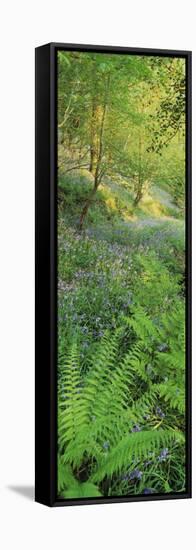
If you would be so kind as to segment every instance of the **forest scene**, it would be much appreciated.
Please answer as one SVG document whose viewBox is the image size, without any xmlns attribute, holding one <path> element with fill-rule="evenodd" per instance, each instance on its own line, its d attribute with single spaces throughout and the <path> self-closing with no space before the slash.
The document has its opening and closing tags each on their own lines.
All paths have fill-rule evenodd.
<svg viewBox="0 0 196 550">
<path fill-rule="evenodd" d="M 65 499 L 102 498 L 186 492 L 185 433 L 185 137 L 186 115 L 185 59 L 178 57 L 100 53 L 59 50 L 57 56 L 58 191 L 58 497 Z"/>
</svg>

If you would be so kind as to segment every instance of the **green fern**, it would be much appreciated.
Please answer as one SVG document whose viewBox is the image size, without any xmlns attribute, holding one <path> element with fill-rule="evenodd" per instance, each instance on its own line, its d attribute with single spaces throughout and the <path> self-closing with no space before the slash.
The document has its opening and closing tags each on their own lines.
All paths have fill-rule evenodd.
<svg viewBox="0 0 196 550">
<path fill-rule="evenodd" d="M 144 459 L 152 452 L 159 452 L 161 448 L 165 447 L 173 441 L 180 443 L 184 443 L 184 438 L 182 434 L 167 430 L 151 431 L 146 431 L 130 434 L 124 437 L 114 449 L 113 448 L 106 458 L 102 460 L 96 473 L 92 476 L 92 480 L 96 482 L 101 481 L 105 476 L 112 477 L 114 473 L 120 473 L 126 468 L 130 467 L 130 463 L 134 461 L 137 463 Z"/>
<path fill-rule="evenodd" d="M 102 496 L 97 486 L 92 483 L 93 482 L 89 482 L 79 483 L 74 476 L 70 465 L 64 465 L 60 456 L 58 459 L 58 492 L 59 496 L 66 498 L 78 498 L 93 497 Z"/>
<path fill-rule="evenodd" d="M 75 337 L 65 357 L 60 357 L 58 393 L 58 435 L 60 459 L 59 468 L 59 490 L 65 498 L 74 498 L 81 495 L 96 496 L 97 492 L 102 495 L 102 484 L 105 478 L 111 481 L 113 477 L 121 474 L 135 464 L 148 459 L 149 453 L 158 454 L 163 447 L 184 448 L 184 438 L 180 428 L 183 424 L 184 416 L 184 391 L 181 383 L 179 388 L 178 362 L 174 358 L 175 353 L 179 352 L 180 342 L 173 352 L 169 335 L 167 342 L 167 352 L 161 353 L 158 348 L 162 339 L 166 338 L 168 330 L 167 319 L 163 317 L 158 327 L 140 307 L 131 319 L 124 319 L 125 325 L 113 335 L 105 334 L 97 348 L 96 352 L 89 361 L 89 371 L 81 375 L 79 345 Z M 126 352 L 122 355 L 121 344 L 127 325 L 132 333 L 131 343 Z M 179 412 L 179 428 L 174 430 L 170 418 L 172 408 Z M 165 372 L 170 372 L 168 356 L 170 357 L 173 377 L 171 381 L 165 377 Z M 134 425 L 139 422 L 141 431 L 134 433 Z M 173 316 L 173 322 L 178 324 L 178 319 Z M 82 479 L 84 470 L 86 479 Z M 160 404 L 165 412 L 161 411 Z M 182 358 L 180 353 L 178 361 Z M 99 487 L 93 485 L 99 483 Z M 149 374 L 149 364 L 151 369 Z"/>
<path fill-rule="evenodd" d="M 61 496 L 67 499 L 79 498 L 77 499 L 90 498 L 88 497 L 94 498 L 102 496 L 102 495 L 97 486 L 90 482 L 79 483 L 75 482 L 70 488 L 63 491 Z"/>
<path fill-rule="evenodd" d="M 59 454 L 58 459 L 58 494 L 61 494 L 63 489 L 66 487 L 73 486 L 75 479 L 70 465 L 66 465 L 66 466 L 63 464 L 61 456 Z"/>
<path fill-rule="evenodd" d="M 177 409 L 180 413 L 184 414 L 185 412 L 185 395 L 184 388 L 179 388 L 174 384 L 172 382 L 168 382 L 167 385 L 163 384 L 159 384 L 157 388 L 158 391 L 160 396 L 163 397 L 164 401 L 169 404 L 169 406 L 173 409 Z"/>
</svg>

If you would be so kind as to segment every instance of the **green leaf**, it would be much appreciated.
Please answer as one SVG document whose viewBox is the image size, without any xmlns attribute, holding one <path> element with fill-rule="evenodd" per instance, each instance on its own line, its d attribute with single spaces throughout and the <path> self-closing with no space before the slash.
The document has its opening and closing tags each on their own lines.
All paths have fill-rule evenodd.
<svg viewBox="0 0 196 550">
<path fill-rule="evenodd" d="M 79 483 L 79 482 L 73 486 L 62 492 L 62 496 L 67 499 L 72 498 L 81 498 L 98 497 L 102 496 L 101 493 L 96 485 L 90 482 Z"/>
</svg>

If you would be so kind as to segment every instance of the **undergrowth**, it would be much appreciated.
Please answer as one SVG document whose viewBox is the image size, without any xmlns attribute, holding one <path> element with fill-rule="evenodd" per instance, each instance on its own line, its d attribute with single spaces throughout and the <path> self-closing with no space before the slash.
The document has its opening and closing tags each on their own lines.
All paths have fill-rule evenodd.
<svg viewBox="0 0 196 550">
<path fill-rule="evenodd" d="M 131 205 L 125 205 L 126 188 L 120 200 L 115 197 L 110 201 L 110 192 L 98 191 L 96 202 L 89 211 L 84 232 L 77 232 L 77 219 L 91 187 L 91 181 L 84 176 L 76 184 L 67 177 L 60 183 L 59 194 L 58 244 L 58 488 L 58 495 L 64 498 L 75 498 L 175 492 L 184 491 L 186 487 L 185 470 L 185 362 L 184 337 L 185 318 L 184 295 L 184 233 L 182 220 L 165 220 L 160 218 L 159 223 L 142 224 L 142 214 L 134 216 L 127 223 L 125 214 L 131 214 Z"/>
</svg>

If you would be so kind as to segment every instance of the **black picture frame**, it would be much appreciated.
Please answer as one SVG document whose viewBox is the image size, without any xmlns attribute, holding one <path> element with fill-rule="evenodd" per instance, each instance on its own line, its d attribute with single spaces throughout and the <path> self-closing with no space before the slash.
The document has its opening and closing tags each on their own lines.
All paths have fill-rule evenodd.
<svg viewBox="0 0 196 550">
<path fill-rule="evenodd" d="M 106 503 L 191 498 L 191 52 L 187 51 L 86 45 L 51 43 L 35 49 L 35 126 L 36 130 L 35 139 L 36 221 L 36 237 L 35 278 L 36 282 L 35 303 L 35 501 L 50 506 L 59 506 Z M 57 110 L 56 106 L 57 90 L 56 59 L 58 50 L 123 54 L 159 56 L 182 57 L 186 59 L 186 82 L 187 86 L 186 101 L 186 368 L 186 461 L 187 489 L 185 493 L 139 495 L 132 497 L 69 499 L 65 500 L 57 498 L 57 343 L 56 339 L 57 327 L 57 231 L 56 227 L 57 213 Z"/>
</svg>

